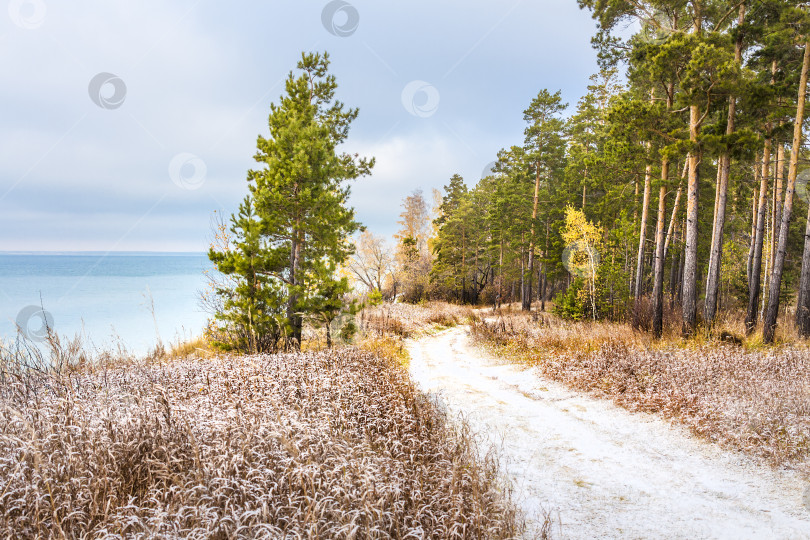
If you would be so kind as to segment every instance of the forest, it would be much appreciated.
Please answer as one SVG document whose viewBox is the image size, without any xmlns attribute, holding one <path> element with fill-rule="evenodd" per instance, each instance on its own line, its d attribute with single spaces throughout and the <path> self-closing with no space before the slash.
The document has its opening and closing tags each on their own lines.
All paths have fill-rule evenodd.
<svg viewBox="0 0 810 540">
<path fill-rule="evenodd" d="M 810 176 L 803 136 L 804 110 L 810 51 L 807 11 L 801 3 L 781 1 L 743 2 L 580 0 L 580 8 L 591 10 L 599 30 L 592 40 L 598 51 L 600 71 L 591 77 L 587 93 L 570 109 L 558 90 L 544 89 L 525 107 L 525 139 L 502 149 L 475 184 L 454 174 L 442 191 L 427 197 L 418 189 L 402 202 L 400 229 L 389 253 L 384 239 L 366 231 L 357 239 L 357 250 L 348 266 L 351 275 L 370 290 L 413 303 L 427 298 L 494 306 L 518 301 L 523 310 L 552 308 L 562 318 L 627 321 L 660 337 L 667 327 L 688 336 L 717 330 L 720 316 L 743 320 L 745 335 L 761 332 L 764 343 L 774 341 L 777 327 L 805 338 L 810 332 L 810 250 L 807 181 Z"/>
</svg>

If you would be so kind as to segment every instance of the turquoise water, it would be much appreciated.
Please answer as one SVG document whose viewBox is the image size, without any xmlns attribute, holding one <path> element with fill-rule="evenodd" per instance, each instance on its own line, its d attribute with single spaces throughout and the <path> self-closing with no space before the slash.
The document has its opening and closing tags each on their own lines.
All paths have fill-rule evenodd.
<svg viewBox="0 0 810 540">
<path fill-rule="evenodd" d="M 78 333 L 99 347 L 114 345 L 119 339 L 131 351 L 141 355 L 155 345 L 159 336 L 164 343 L 200 335 L 208 317 L 198 306 L 198 294 L 205 286 L 204 270 L 211 267 L 206 254 L 16 254 L 0 253 L 0 337 L 7 339 L 15 334 L 18 320 L 28 333 L 35 337 L 41 333 L 43 319 L 60 335 L 71 337 Z M 154 304 L 154 318 L 150 308 L 150 297 Z"/>
</svg>

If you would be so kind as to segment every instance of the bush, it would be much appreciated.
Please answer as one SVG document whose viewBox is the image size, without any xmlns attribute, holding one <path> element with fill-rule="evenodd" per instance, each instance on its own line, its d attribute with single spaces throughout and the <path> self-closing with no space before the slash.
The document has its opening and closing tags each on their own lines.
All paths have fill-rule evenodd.
<svg viewBox="0 0 810 540">
<path fill-rule="evenodd" d="M 590 307 L 590 302 L 586 284 L 584 279 L 577 278 L 567 290 L 561 292 L 555 297 L 552 309 L 552 313 L 563 319 L 578 321 L 585 319 L 588 315 Z"/>
</svg>

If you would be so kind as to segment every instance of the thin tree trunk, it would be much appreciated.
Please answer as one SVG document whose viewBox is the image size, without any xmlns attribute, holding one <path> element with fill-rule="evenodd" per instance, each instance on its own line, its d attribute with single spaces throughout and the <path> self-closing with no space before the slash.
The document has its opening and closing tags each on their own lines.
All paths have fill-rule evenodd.
<svg viewBox="0 0 810 540">
<path fill-rule="evenodd" d="M 763 274 L 764 279 L 764 283 L 762 287 L 760 319 L 764 320 L 764 316 L 766 305 L 766 296 L 765 291 L 769 291 L 770 277 L 770 272 L 771 268 L 770 264 L 771 260 L 770 253 L 768 253 L 768 256 L 764 258 L 764 266 L 765 266 Z M 766 206 L 765 225 L 765 232 L 764 239 L 768 239 L 768 241 L 763 240 L 763 253 L 766 249 L 770 249 L 772 230 L 771 212 L 769 210 L 768 206 Z M 770 199 L 766 198 L 767 202 L 766 205 L 770 205 Z"/>
<path fill-rule="evenodd" d="M 646 239 L 646 232 L 648 220 L 651 190 L 652 165 L 648 164 L 645 171 L 644 192 L 643 197 L 638 254 L 634 290 L 634 297 L 637 302 L 642 294 L 644 270 L 644 258 Z M 647 151 L 650 152 L 651 144 L 647 142 Z"/>
<path fill-rule="evenodd" d="M 666 201 L 667 185 L 669 174 L 669 161 L 665 157 L 662 161 L 662 171 L 661 175 L 662 181 L 659 192 L 658 219 L 656 233 L 656 250 L 654 264 L 653 305 L 653 334 L 656 339 L 660 338 L 662 334 L 663 318 L 663 294 L 664 272 L 665 248 Z"/>
<path fill-rule="evenodd" d="M 542 290 L 541 311 L 545 311 L 546 303 L 547 274 L 546 264 L 544 262 L 543 267 L 543 281 Z M 546 259 L 548 257 L 549 245 L 549 233 L 550 231 L 549 222 L 547 218 L 546 223 L 545 245 L 543 254 Z"/>
<path fill-rule="evenodd" d="M 697 259 L 698 235 L 699 166 L 702 152 L 697 148 L 700 123 L 700 113 L 697 105 L 691 105 L 690 110 L 690 140 L 694 147 L 689 157 L 689 164 L 687 198 L 687 212 L 685 256 L 684 262 L 682 311 L 683 315 L 683 334 L 688 336 L 693 334 L 697 324 Z"/>
<path fill-rule="evenodd" d="M 677 276 L 678 283 L 677 292 L 677 299 L 678 303 L 682 303 L 683 297 L 683 281 L 685 261 L 685 233 L 686 225 L 685 220 L 681 227 L 682 235 L 681 241 L 682 247 L 680 251 L 679 264 Z"/>
<path fill-rule="evenodd" d="M 716 314 L 720 281 L 720 274 L 722 262 L 723 241 L 726 212 L 731 159 L 729 150 L 727 148 L 721 155 L 718 162 L 718 174 L 716 204 L 709 264 L 704 311 L 705 324 L 710 327 L 714 322 Z M 730 137 L 735 131 L 736 109 L 736 96 L 731 95 L 729 101 L 726 136 Z M 742 58 L 743 36 L 740 31 L 735 46 L 735 61 L 739 66 Z M 743 25 L 745 16 L 745 4 L 742 4 L 739 9 L 738 25 Z"/>
<path fill-rule="evenodd" d="M 770 134 L 765 142 L 763 158 L 757 215 L 757 223 L 751 269 L 751 276 L 749 292 L 749 301 L 747 315 L 745 320 L 746 334 L 752 333 L 757 323 L 759 298 L 761 285 L 762 255 L 764 239 L 769 173 L 771 145 Z"/>
<path fill-rule="evenodd" d="M 697 281 L 698 221 L 699 180 L 699 165 L 703 154 L 699 146 L 699 137 L 701 126 L 703 120 L 698 105 L 694 104 L 690 106 L 689 135 L 692 148 L 688 160 L 688 168 L 687 205 L 685 234 L 684 265 L 682 280 L 682 304 L 683 324 L 682 331 L 684 335 L 693 335 L 697 324 Z M 693 34 L 699 38 L 702 34 L 703 16 L 702 9 L 702 1 L 694 0 L 691 2 L 693 10 Z"/>
<path fill-rule="evenodd" d="M 287 304 L 287 318 L 291 333 L 288 340 L 288 345 L 298 350 L 301 346 L 302 328 L 302 323 L 301 316 L 297 314 L 296 309 L 298 300 L 298 296 L 297 292 L 291 292 Z M 291 237 L 290 268 L 290 273 L 289 280 L 292 288 L 296 288 L 299 284 L 298 270 L 300 263 L 301 242 L 299 237 L 300 235 L 299 229 L 295 228 Z"/>
<path fill-rule="evenodd" d="M 783 143 L 780 142 L 776 144 L 776 156 L 774 177 L 775 179 L 774 198 L 773 221 L 774 226 L 772 243 L 773 243 L 771 256 L 772 254 L 771 268 L 775 268 L 776 253 L 778 250 L 778 241 L 781 231 L 781 226 L 783 206 L 784 184 L 784 170 L 785 147 Z"/>
<path fill-rule="evenodd" d="M 466 279 L 467 275 L 466 262 L 466 229 L 462 229 L 462 253 L 461 272 L 462 276 L 461 297 L 461 302 L 462 304 L 466 303 Z"/>
<path fill-rule="evenodd" d="M 534 267 L 535 233 L 535 222 L 537 218 L 538 209 L 539 189 L 541 177 L 540 172 L 540 166 L 538 162 L 537 166 L 534 190 L 533 205 L 532 220 L 530 229 L 528 271 L 529 278 L 525 286 L 527 289 L 524 293 L 522 300 L 522 309 L 528 312 L 531 308 L 531 286 Z"/>
<path fill-rule="evenodd" d="M 747 280 L 749 291 L 751 287 L 752 273 L 753 258 L 756 234 L 758 201 L 758 194 L 756 190 L 753 191 L 752 198 L 751 229 L 749 250 L 746 269 L 747 273 Z M 757 152 L 754 169 L 754 186 L 760 181 L 760 165 L 759 154 Z"/>
<path fill-rule="evenodd" d="M 679 183 L 675 198 L 671 217 L 667 231 L 664 247 L 664 257 L 666 260 L 677 222 L 677 215 L 680 209 L 680 202 L 682 195 L 683 182 Z"/>
<path fill-rule="evenodd" d="M 526 259 L 525 255 L 522 251 L 520 257 L 521 261 L 520 276 L 520 286 L 521 302 L 522 310 L 525 304 L 526 284 L 525 285 L 526 277 L 525 273 L 526 267 Z M 521 241 L 521 245 L 525 239 L 525 236 L 522 236 Z"/>
<path fill-rule="evenodd" d="M 544 267 L 542 278 L 542 284 L 541 307 L 541 311 L 545 312 L 546 304 L 547 279 L 547 273 Z"/>
<path fill-rule="evenodd" d="M 500 249 L 499 258 L 499 271 L 498 284 L 497 301 L 496 301 L 498 309 L 500 309 L 503 293 L 503 273 L 504 251 L 504 247 L 503 234 L 501 233 Z"/>
<path fill-rule="evenodd" d="M 669 284 L 670 292 L 670 308 L 674 307 L 674 303 L 677 292 L 677 274 L 680 261 L 680 250 L 674 251 L 673 252 L 671 264 Z M 679 232 L 677 225 L 673 233 L 673 242 L 675 242 Z"/>
<path fill-rule="evenodd" d="M 782 213 L 777 252 L 772 276 L 769 302 L 764 325 L 763 339 L 767 344 L 773 341 L 777 321 L 779 305 L 779 295 L 786 254 L 790 221 L 792 214 L 799 156 L 802 140 L 802 126 L 804 118 L 808 72 L 810 68 L 810 39 L 805 44 L 802 72 L 800 78 L 792 148 L 784 206 Z M 810 303 L 808 303 L 810 288 L 810 208 L 807 218 L 800 284 L 802 302 L 797 307 L 796 320 L 801 337 L 806 337 L 810 332 Z"/>
</svg>

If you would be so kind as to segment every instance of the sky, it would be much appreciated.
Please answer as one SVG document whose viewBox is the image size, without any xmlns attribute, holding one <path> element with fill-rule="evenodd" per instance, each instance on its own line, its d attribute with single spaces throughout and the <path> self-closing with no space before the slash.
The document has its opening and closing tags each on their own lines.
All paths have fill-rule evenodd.
<svg viewBox="0 0 810 540">
<path fill-rule="evenodd" d="M 598 70 L 590 40 L 596 25 L 574 0 L 447 1 L 313 0 L 290 1 L 137 0 L 97 1 L 9 0 L 7 13 L 0 14 L 0 251 L 207 251 L 214 211 L 230 216 L 247 193 L 246 172 L 253 166 L 257 135 L 267 135 L 268 108 L 284 92 L 284 81 L 304 51 L 329 51 L 338 86 L 337 98 L 360 111 L 343 150 L 377 159 L 373 174 L 353 182 L 351 202 L 360 221 L 376 234 L 394 234 L 402 199 L 418 188 L 429 194 L 459 172 L 472 187 L 500 148 L 523 143 L 523 111 L 541 89 L 558 90 L 572 107 L 585 92 L 589 76 Z"/>
</svg>

